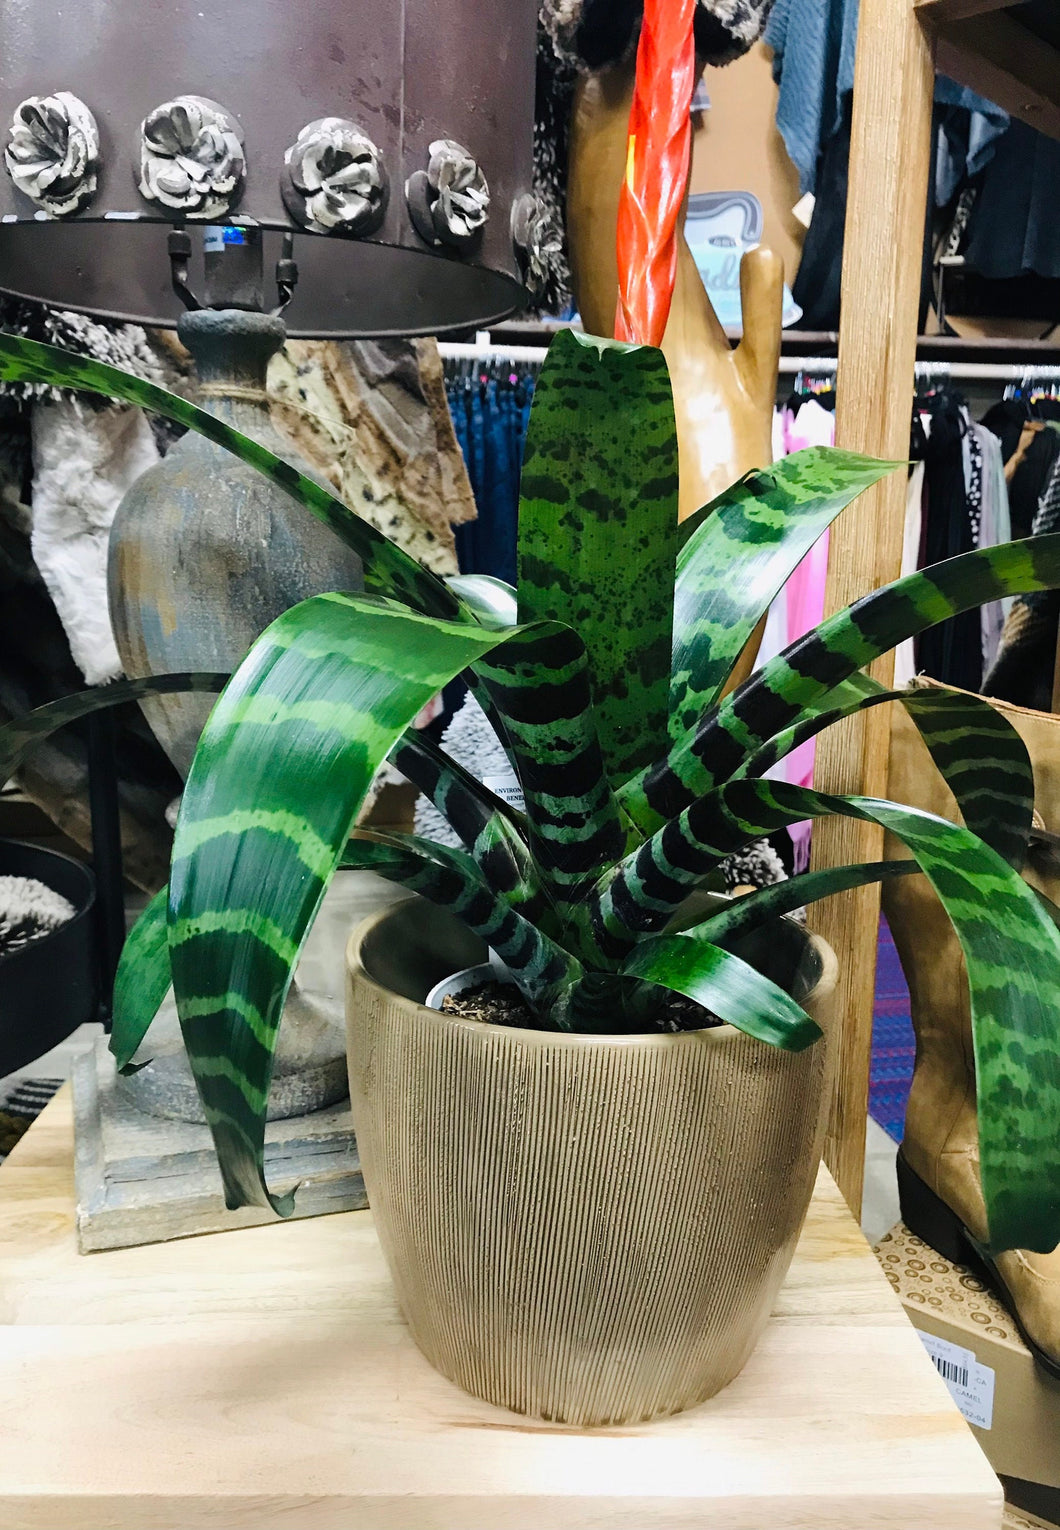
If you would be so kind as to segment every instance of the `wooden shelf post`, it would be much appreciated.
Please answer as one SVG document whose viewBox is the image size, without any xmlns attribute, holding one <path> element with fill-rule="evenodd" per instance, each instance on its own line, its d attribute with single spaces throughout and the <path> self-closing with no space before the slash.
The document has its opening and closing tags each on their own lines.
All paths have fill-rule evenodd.
<svg viewBox="0 0 1060 1530">
<path fill-rule="evenodd" d="M 909 0 L 861 0 L 855 78 L 837 380 L 837 445 L 882 458 L 905 460 L 908 454 L 931 135 L 933 80 L 932 49 Z M 815 909 L 813 924 L 836 950 L 840 964 L 839 1033 L 825 1159 L 856 1216 L 861 1206 L 879 904 L 878 884 L 833 897 Z M 896 472 L 862 497 L 832 529 L 825 613 L 836 610 L 896 577 L 900 571 L 907 476 Z M 815 785 L 822 791 L 886 795 L 890 709 L 874 707 L 824 732 L 817 743 Z M 817 821 L 812 860 L 819 867 L 881 858 L 882 832 L 875 824 L 835 817 Z M 872 666 L 875 677 L 889 685 L 893 674 L 892 654 Z"/>
</svg>

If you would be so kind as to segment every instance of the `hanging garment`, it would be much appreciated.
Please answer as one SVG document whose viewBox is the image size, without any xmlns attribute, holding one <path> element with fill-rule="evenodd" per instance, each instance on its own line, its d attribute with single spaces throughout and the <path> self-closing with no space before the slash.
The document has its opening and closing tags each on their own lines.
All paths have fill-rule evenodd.
<svg viewBox="0 0 1060 1530">
<path fill-rule="evenodd" d="M 774 76 L 778 84 L 777 124 L 791 160 L 799 171 L 801 191 L 824 191 L 817 184 L 817 166 L 821 152 L 840 128 L 845 100 L 853 89 L 859 0 L 776 0 L 763 37 L 774 54 Z M 981 114 L 983 121 L 975 136 L 975 153 L 981 157 L 990 138 L 996 138 L 1008 124 L 1007 114 L 966 88 L 940 75 L 936 80 L 935 99 L 941 103 Z"/>
<path fill-rule="evenodd" d="M 822 611 L 828 540 L 827 533 L 793 573 L 770 605 L 756 663 L 757 669 L 820 620 L 820 615 L 811 620 L 819 596 Z M 834 406 L 834 390 L 819 395 L 796 393 L 782 409 L 775 410 L 773 431 L 774 461 L 809 446 L 833 446 L 835 437 Z M 798 750 L 800 772 L 808 756 L 812 766 L 812 744 Z M 781 779 L 792 780 L 803 778 L 787 774 L 786 765 L 777 771 Z"/>
<path fill-rule="evenodd" d="M 988 163 L 968 221 L 964 255 L 966 263 L 985 277 L 999 280 L 1032 273 L 1049 278 L 1060 278 L 1060 220 L 1057 216 L 1057 188 L 1060 183 L 1060 143 L 1019 121 L 1014 121 L 996 143 L 994 154 Z"/>
<path fill-rule="evenodd" d="M 458 571 L 453 526 L 474 518 L 475 505 L 461 452 L 453 435 L 441 359 L 434 338 L 356 341 L 289 341 L 269 365 L 270 416 L 281 434 L 336 491 L 338 497 L 420 563 L 443 578 Z"/>
<path fill-rule="evenodd" d="M 1001 444 L 997 437 L 983 425 L 973 423 L 972 432 L 978 443 L 982 461 L 981 484 L 981 503 L 977 544 L 981 548 L 996 546 L 1011 539 L 1011 523 Z M 988 672 L 998 652 L 1002 630 L 1011 605 L 1010 598 L 984 604 L 980 609 L 983 674 Z"/>
<path fill-rule="evenodd" d="M 461 572 L 490 574 L 514 585 L 516 581 L 518 507 L 520 474 L 533 390 L 533 377 L 528 373 L 521 376 L 510 371 L 505 378 L 452 378 L 446 386 L 457 438 L 462 448 L 478 512 L 477 520 L 456 528 L 456 543 Z"/>
<path fill-rule="evenodd" d="M 1003 463 L 1007 466 L 1019 447 L 1022 435 L 1028 423 L 1025 402 L 1012 398 L 1006 398 L 991 406 L 983 417 L 981 424 L 991 431 L 1000 440 Z"/>
<path fill-rule="evenodd" d="M 973 549 L 976 543 L 972 528 L 972 510 L 965 461 L 978 448 L 965 440 L 970 434 L 971 421 L 963 404 L 952 393 L 941 393 L 930 399 L 931 427 L 924 449 L 927 489 L 927 506 L 924 562 L 929 565 Z M 918 640 L 918 666 L 924 673 L 946 684 L 978 692 L 982 678 L 982 650 L 979 612 L 973 609 L 929 629 Z"/>
<path fill-rule="evenodd" d="M 1003 630 L 998 655 L 983 684 L 983 694 L 1042 711 L 1052 711 L 1060 603 L 1060 591 L 1039 591 L 1015 599 Z M 1055 461 L 1033 521 L 1033 534 L 1060 531 L 1060 461 Z"/>
<path fill-rule="evenodd" d="M 138 409 L 118 407 L 91 410 L 78 401 L 36 402 L 32 407 L 33 483 L 31 544 L 33 556 L 64 625 L 74 660 L 91 686 L 117 680 L 123 672 L 111 628 L 107 591 L 108 548 L 111 523 L 125 493 L 141 475 L 161 459 L 148 419 Z"/>
<path fill-rule="evenodd" d="M 1060 455 L 1060 430 L 1049 424 L 1032 421 L 1027 430 L 1026 445 L 1023 436 L 1015 455 L 1008 465 L 1012 470 L 1009 476 L 1009 498 L 1013 538 L 1022 538 L 1029 535 L 1041 498 L 1050 479 L 1054 465 Z"/>
<path fill-rule="evenodd" d="M 792 642 L 819 624 L 823 615 L 829 540 L 827 530 L 800 562 L 770 606 L 755 668 L 759 668 Z M 834 446 L 835 426 L 834 401 L 834 389 L 820 395 L 795 395 L 784 408 L 774 412 L 775 460 L 810 446 Z M 812 785 L 816 743 L 812 739 L 795 749 L 767 773 L 771 777 L 804 786 Z M 788 834 L 792 845 L 793 869 L 798 873 L 808 866 L 812 824 L 805 822 L 788 827 Z"/>
<path fill-rule="evenodd" d="M 917 571 L 920 565 L 923 517 L 923 501 L 925 490 L 925 462 L 919 461 L 912 466 L 908 482 L 901 568 L 900 572 L 903 577 Z M 894 687 L 900 688 L 911 683 L 917 672 L 916 644 L 913 639 L 906 639 L 895 650 Z"/>
</svg>

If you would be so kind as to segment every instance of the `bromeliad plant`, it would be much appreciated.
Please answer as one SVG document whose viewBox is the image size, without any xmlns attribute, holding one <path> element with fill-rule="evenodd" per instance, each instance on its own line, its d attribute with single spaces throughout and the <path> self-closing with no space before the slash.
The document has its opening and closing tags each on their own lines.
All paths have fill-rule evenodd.
<svg viewBox="0 0 1060 1530">
<path fill-rule="evenodd" d="M 793 645 L 727 697 L 726 680 L 764 610 L 806 551 L 857 494 L 895 466 L 836 451 L 809 450 L 745 478 L 679 529 L 676 518 L 677 448 L 669 380 L 660 351 L 562 334 L 553 345 L 535 396 L 522 483 L 518 591 L 484 578 L 436 579 L 323 490 L 209 414 L 120 372 L 28 342 L 0 335 L 0 376 L 83 388 L 144 406 L 208 435 L 277 481 L 361 555 L 367 594 L 323 594 L 288 611 L 261 636 L 225 687 L 205 729 L 182 799 L 169 887 L 152 902 L 128 942 L 119 972 L 112 1051 L 128 1067 L 172 979 L 185 1041 L 217 1147 L 229 1205 L 292 1206 L 265 1186 L 262 1159 L 265 1112 L 279 1019 L 300 948 L 337 866 L 368 867 L 450 909 L 500 954 L 542 1026 L 574 1031 L 637 1032 L 658 1026 L 663 993 L 682 993 L 767 1044 L 798 1050 L 816 1041 L 818 1029 L 793 999 L 731 949 L 753 927 L 836 891 L 919 868 L 929 878 L 953 921 L 967 959 L 978 1062 L 983 1180 L 994 1248 L 1052 1249 L 1060 1237 L 1060 1065 L 1056 1041 L 1060 938 L 1049 910 L 1019 875 L 1031 832 L 1033 780 L 1027 752 L 1011 725 L 985 701 L 961 693 L 884 691 L 862 668 L 901 640 L 986 599 L 1060 585 L 1060 535 L 969 553 L 874 592 Z M 963 811 L 963 826 L 880 799 L 831 796 L 764 779 L 764 772 L 800 742 L 860 708 L 896 699 L 908 708 Z M 827 813 L 873 819 L 904 841 L 915 859 L 816 871 L 750 894 L 691 924 L 686 902 L 729 855 L 783 825 Z M 410 727 L 418 711 L 453 677 L 464 674 L 488 713 L 523 788 L 526 810 L 517 812 Z M 350 834 L 375 772 L 388 757 L 425 792 L 461 836 L 459 852 L 413 836 Z M 219 676 L 174 676 L 68 700 L 0 731 L 0 770 L 9 772 L 35 738 L 95 705 L 167 688 L 218 688 Z"/>
</svg>

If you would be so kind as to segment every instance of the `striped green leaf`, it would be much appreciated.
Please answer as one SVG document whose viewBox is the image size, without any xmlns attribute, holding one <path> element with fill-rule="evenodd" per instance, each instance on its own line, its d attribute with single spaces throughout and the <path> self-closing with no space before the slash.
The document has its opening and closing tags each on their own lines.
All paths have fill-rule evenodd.
<svg viewBox="0 0 1060 1530">
<path fill-rule="evenodd" d="M 552 623 L 503 632 L 430 618 L 375 596 L 316 596 L 284 614 L 256 641 L 219 700 L 204 730 L 185 788 L 176 831 L 170 882 L 169 947 L 178 1011 L 189 1056 L 218 1151 L 228 1204 L 270 1205 L 285 1215 L 292 1198 L 271 1198 L 261 1173 L 264 1121 L 276 1035 L 293 968 L 374 774 L 425 702 L 472 662 L 509 643 L 532 652 L 546 677 L 545 656 L 553 639 L 569 659 L 574 635 Z"/>
<path fill-rule="evenodd" d="M 229 678 L 228 673 L 189 672 L 120 681 L 67 696 L 41 706 L 0 726 L 0 781 L 5 781 L 13 775 L 27 752 L 59 729 L 97 712 L 153 695 L 193 692 L 215 693 L 221 691 Z"/>
<path fill-rule="evenodd" d="M 447 585 L 475 615 L 482 624 L 489 627 L 500 628 L 515 626 L 518 622 L 518 599 L 515 589 L 504 581 L 492 575 L 449 575 L 445 581 Z"/>
<path fill-rule="evenodd" d="M 724 947 L 739 940 L 761 925 L 840 892 L 875 882 L 915 873 L 920 870 L 914 860 L 901 860 L 855 864 L 804 873 L 731 899 L 724 908 L 703 919 L 696 915 L 692 924 L 681 927 L 681 933 Z"/>
<path fill-rule="evenodd" d="M 738 956 L 705 941 L 681 933 L 642 940 L 623 968 L 623 974 L 693 999 L 745 1033 L 785 1050 L 800 1052 L 821 1037 L 820 1028 L 786 992 Z"/>
<path fill-rule="evenodd" d="M 575 627 L 588 651 L 600 737 L 610 779 L 620 783 L 656 757 L 665 739 L 677 535 L 677 435 L 669 376 L 662 352 L 562 331 L 553 341 L 535 389 L 522 474 L 518 550 L 519 620 L 553 619 Z"/>
<path fill-rule="evenodd" d="M 700 835 L 695 805 L 654 836 L 612 876 L 599 902 L 595 930 L 604 950 L 630 949 L 661 923 L 661 911 L 675 910 L 699 878 L 727 854 L 789 823 L 832 813 L 875 821 L 904 841 L 933 886 L 953 924 L 967 964 L 975 1048 L 980 1131 L 980 1167 L 992 1247 L 1052 1251 L 1060 1241 L 1060 1038 L 1056 998 L 1060 990 L 1060 932 L 1031 888 L 1001 856 L 964 827 L 924 812 L 875 799 L 831 796 L 777 782 L 737 781 L 722 791 L 728 823 L 722 833 L 716 811 L 710 811 L 710 841 Z"/>
<path fill-rule="evenodd" d="M 525 917 L 541 921 L 546 928 L 551 921 L 551 901 L 543 885 L 527 846 L 525 815 L 518 813 L 424 735 L 409 730 L 391 755 L 391 762 L 429 799 L 462 840 L 479 869 L 487 875 L 494 890 Z"/>
<path fill-rule="evenodd" d="M 820 711 L 783 732 L 753 753 L 734 774 L 734 779 L 762 774 L 795 748 L 840 719 L 864 708 L 896 700 L 905 706 L 941 774 L 953 792 L 965 824 L 1018 870 L 1025 861 L 1033 817 L 1034 799 L 1033 768 L 1026 745 L 1013 724 L 986 699 L 975 694 L 938 687 L 918 687 L 908 690 L 888 690 L 864 674 L 857 676 L 860 684 L 846 692 L 838 705 Z"/>
<path fill-rule="evenodd" d="M 747 757 L 780 732 L 798 722 L 805 709 L 816 705 L 835 687 L 895 645 L 953 615 L 1004 596 L 1060 587 L 1060 532 L 967 553 L 898 580 L 841 611 L 779 654 L 714 710 L 661 761 L 625 786 L 619 795 L 626 810 L 643 831 L 650 833 L 711 789 L 731 778 Z"/>
<path fill-rule="evenodd" d="M 342 860 L 345 866 L 368 869 L 415 892 L 456 915 L 468 928 L 483 938 L 508 967 L 524 998 L 546 1028 L 570 1029 L 565 997 L 583 973 L 580 963 L 501 897 L 469 855 L 415 836 L 371 834 L 350 841 Z"/>
<path fill-rule="evenodd" d="M 494 792 L 423 732 L 409 730 L 396 747 L 390 762 L 424 793 L 469 847 L 483 827 L 497 817 L 502 817 L 522 834 L 526 833 L 526 816 Z"/>
<path fill-rule="evenodd" d="M 124 1073 L 137 1071 L 131 1060 L 140 1046 L 170 987 L 171 975 L 167 933 L 168 886 L 151 899 L 136 921 L 125 942 L 115 977 L 111 1033 L 108 1045 L 119 1070 Z"/>
<path fill-rule="evenodd" d="M 833 520 L 863 490 L 900 465 L 829 448 L 817 447 L 795 453 L 765 470 L 749 473 L 682 525 L 683 540 L 677 564 L 668 731 L 679 741 L 716 701 L 749 637 L 784 583 Z"/>
<path fill-rule="evenodd" d="M 454 594 L 437 578 L 326 490 L 254 440 L 237 431 L 216 416 L 169 392 L 123 371 L 52 346 L 0 332 L 0 380 L 41 383 L 99 395 L 136 405 L 199 433 L 257 469 L 333 530 L 362 560 L 366 589 L 401 599 L 417 611 L 457 620 L 473 618 Z"/>
<path fill-rule="evenodd" d="M 579 901 L 585 888 L 595 882 L 601 867 L 619 858 L 626 850 L 629 835 L 608 781 L 596 727 L 585 646 L 573 630 L 556 622 L 508 630 L 505 642 L 471 666 L 498 717 L 524 795 L 530 849 L 545 886 L 561 910 Z"/>
</svg>

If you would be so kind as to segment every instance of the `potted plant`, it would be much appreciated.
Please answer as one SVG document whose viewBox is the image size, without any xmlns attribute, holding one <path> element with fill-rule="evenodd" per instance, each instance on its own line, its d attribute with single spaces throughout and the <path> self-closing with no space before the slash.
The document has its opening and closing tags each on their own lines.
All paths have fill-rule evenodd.
<svg viewBox="0 0 1060 1530">
<path fill-rule="evenodd" d="M 524 475 L 518 592 L 473 577 L 442 584 L 313 483 L 193 406 L 102 366 L 0 335 L 0 373 L 87 387 L 157 410 L 212 436 L 280 482 L 359 552 L 369 594 L 318 596 L 284 614 L 253 646 L 214 707 L 189 776 L 176 832 L 171 879 L 130 936 L 119 976 L 113 1051 L 128 1066 L 170 978 L 231 1205 L 292 1206 L 262 1176 L 263 1125 L 277 1025 L 298 951 L 336 866 L 369 867 L 426 897 L 360 931 L 350 949 L 353 1100 L 370 1195 L 412 1329 L 432 1359 L 469 1388 L 518 1408 L 578 1422 L 617 1422 L 683 1407 L 721 1386 L 745 1359 L 786 1266 L 816 1168 L 823 1065 L 814 1010 L 826 1021 L 829 955 L 782 916 L 831 892 L 920 868 L 944 902 L 967 957 L 978 1052 L 983 1176 L 993 1247 L 1053 1248 L 1060 1234 L 1055 996 L 1060 982 L 1060 934 L 1018 871 L 1031 828 L 1033 784 L 1025 746 L 989 703 L 943 691 L 900 696 L 962 808 L 963 826 L 885 801 L 826 795 L 763 779 L 787 750 L 854 710 L 893 699 L 862 668 L 898 641 L 988 597 L 1060 584 L 1060 536 L 968 553 L 870 594 L 785 651 L 727 697 L 725 679 L 774 593 L 831 519 L 891 466 L 831 450 L 805 452 L 743 480 L 678 529 L 673 408 L 660 352 L 565 334 L 554 342 L 535 400 Z M 902 840 L 916 859 L 818 871 L 714 907 L 690 902 L 728 855 L 781 825 L 830 812 L 874 819 Z M 525 811 L 511 807 L 408 728 L 427 698 L 464 671 L 497 727 L 525 793 Z M 463 852 L 407 836 L 349 835 L 376 768 L 389 756 L 422 788 L 462 835 Z M 489 948 L 504 960 L 533 1016 L 532 1027 L 494 1027 L 425 1009 L 429 986 Z M 0 734 L 4 759 L 60 719 L 55 706 Z M 135 686 L 216 686 L 216 678 L 176 677 Z M 74 698 L 59 709 L 66 719 L 94 704 Z"/>
</svg>

